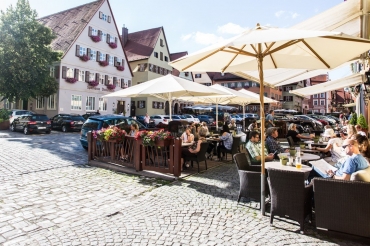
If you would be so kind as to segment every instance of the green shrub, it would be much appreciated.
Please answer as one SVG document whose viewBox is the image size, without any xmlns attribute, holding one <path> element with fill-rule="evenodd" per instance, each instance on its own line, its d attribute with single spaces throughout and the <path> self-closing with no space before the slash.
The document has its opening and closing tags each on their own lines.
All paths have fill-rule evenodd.
<svg viewBox="0 0 370 246">
<path fill-rule="evenodd" d="M 359 114 L 359 117 L 357 119 L 357 124 L 360 125 L 362 129 L 368 129 L 368 125 L 364 116 L 365 115 Z"/>
<path fill-rule="evenodd" d="M 349 124 L 354 125 L 358 124 L 357 123 L 357 114 L 356 113 L 352 113 L 351 120 L 350 118 Z"/>
<path fill-rule="evenodd" d="M 6 109 L 0 109 L 0 120 L 3 120 L 1 121 L 0 122 L 4 121 L 9 120 L 9 117 L 10 111 L 9 111 Z"/>
</svg>

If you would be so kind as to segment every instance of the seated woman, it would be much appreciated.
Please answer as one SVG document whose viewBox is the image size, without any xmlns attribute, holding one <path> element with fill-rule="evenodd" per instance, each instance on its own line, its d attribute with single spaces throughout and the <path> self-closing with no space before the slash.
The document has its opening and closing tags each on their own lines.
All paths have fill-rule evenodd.
<svg viewBox="0 0 370 246">
<path fill-rule="evenodd" d="M 343 151 L 342 146 L 344 139 L 342 139 L 340 134 L 337 135 L 333 132 L 328 141 L 328 143 L 326 147 L 325 148 L 317 147 L 312 147 L 312 149 L 314 149 L 318 150 L 323 153 L 326 153 L 330 151 L 331 155 L 331 157 L 328 157 L 324 158 L 328 163 L 333 165 L 334 164 L 338 162 L 345 154 Z"/>
<path fill-rule="evenodd" d="M 346 127 L 346 131 L 348 135 L 347 138 L 350 139 L 355 135 L 357 134 L 357 132 L 354 125 L 348 124 Z"/>
<path fill-rule="evenodd" d="M 231 150 L 233 142 L 233 138 L 231 133 L 230 133 L 228 125 L 225 124 L 223 127 L 222 132 L 222 134 L 219 139 L 223 141 L 220 141 L 218 147 L 217 145 L 217 150 L 218 160 L 220 161 L 222 160 L 221 155 L 221 149 L 224 149 Z"/>
<path fill-rule="evenodd" d="M 292 137 L 292 138 L 295 143 L 299 143 L 301 140 L 302 139 L 309 139 L 309 140 L 313 137 L 309 136 L 304 136 L 298 133 L 297 130 L 296 125 L 293 123 L 291 123 L 288 128 L 288 131 L 286 137 L 289 138 L 287 137 Z"/>
<path fill-rule="evenodd" d="M 187 156 L 196 156 L 196 154 L 200 151 L 201 145 L 201 143 L 206 142 L 206 130 L 203 128 L 202 127 L 199 131 L 199 137 L 198 141 L 194 142 L 193 145 L 188 148 L 183 148 L 182 151 L 182 157 L 185 161 L 186 157 Z M 182 168 L 183 166 L 183 169 L 187 169 L 188 166 L 189 168 L 189 163 L 185 163 L 184 161 Z"/>
<path fill-rule="evenodd" d="M 191 128 L 189 126 L 188 129 L 187 127 L 185 131 L 181 136 L 181 138 L 184 143 L 192 143 L 194 140 L 194 136 L 191 132 Z"/>
<path fill-rule="evenodd" d="M 362 156 L 369 162 L 370 158 L 370 150 L 369 141 L 367 137 L 360 134 L 356 134 L 351 138 L 357 141 L 359 146 L 359 150 Z"/>
<path fill-rule="evenodd" d="M 133 137 L 135 137 L 138 132 L 139 132 L 139 128 L 137 124 L 136 123 L 132 123 L 130 126 L 130 131 L 128 135 L 128 136 Z M 128 155 L 125 155 L 125 148 L 127 148 L 127 144 L 125 141 L 121 148 L 121 158 L 123 161 L 127 161 L 128 157 Z"/>
</svg>

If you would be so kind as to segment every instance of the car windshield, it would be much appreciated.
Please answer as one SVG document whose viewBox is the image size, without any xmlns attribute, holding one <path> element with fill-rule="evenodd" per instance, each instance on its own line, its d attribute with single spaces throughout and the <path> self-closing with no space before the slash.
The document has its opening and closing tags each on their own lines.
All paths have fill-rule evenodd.
<svg viewBox="0 0 370 246">
<path fill-rule="evenodd" d="M 35 115 L 31 116 L 30 120 L 35 121 L 47 121 L 49 120 L 47 116 L 45 115 Z"/>
<path fill-rule="evenodd" d="M 27 111 L 16 111 L 15 113 L 16 115 L 20 115 L 31 114 L 31 112 Z"/>
<path fill-rule="evenodd" d="M 71 120 L 76 121 L 84 121 L 85 119 L 81 116 L 73 116 L 72 115 Z"/>
<path fill-rule="evenodd" d="M 99 127 L 102 123 L 103 122 L 99 120 L 89 119 L 84 123 L 83 128 L 89 130 L 95 130 L 99 129 Z"/>
<path fill-rule="evenodd" d="M 138 125 L 139 129 L 145 128 L 145 126 L 141 123 L 134 119 L 130 118 L 129 119 L 128 117 L 127 122 L 130 126 L 132 123 L 136 123 Z"/>
<path fill-rule="evenodd" d="M 169 119 L 171 117 L 167 116 L 162 117 L 165 119 Z"/>
</svg>

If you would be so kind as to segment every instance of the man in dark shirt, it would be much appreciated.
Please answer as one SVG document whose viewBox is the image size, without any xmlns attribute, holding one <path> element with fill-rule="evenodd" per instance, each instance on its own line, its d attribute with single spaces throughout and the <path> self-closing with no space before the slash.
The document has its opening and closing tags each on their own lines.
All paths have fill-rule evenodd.
<svg viewBox="0 0 370 246">
<path fill-rule="evenodd" d="M 278 131 L 277 128 L 273 127 L 271 127 L 267 129 L 266 134 L 267 132 L 266 144 L 270 153 L 277 153 L 288 152 L 288 149 L 285 150 L 284 148 L 280 146 L 280 144 L 277 140 L 278 135 Z"/>
</svg>

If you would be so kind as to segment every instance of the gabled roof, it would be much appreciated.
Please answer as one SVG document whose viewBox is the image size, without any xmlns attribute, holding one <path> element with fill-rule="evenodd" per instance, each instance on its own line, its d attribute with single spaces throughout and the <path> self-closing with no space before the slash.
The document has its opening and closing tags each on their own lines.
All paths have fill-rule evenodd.
<svg viewBox="0 0 370 246">
<path fill-rule="evenodd" d="M 189 54 L 187 53 L 189 52 L 185 51 L 183 52 L 179 52 L 170 54 L 170 61 L 173 61 Z"/>
<path fill-rule="evenodd" d="M 225 73 L 222 75 L 223 74 L 218 72 L 214 72 L 212 73 L 208 73 L 208 74 L 213 81 L 217 81 L 226 80 L 226 81 L 231 80 L 247 80 L 243 78 L 230 73 Z"/>
<path fill-rule="evenodd" d="M 104 1 L 99 0 L 86 4 L 47 16 L 40 18 L 38 21 L 45 26 L 50 28 L 56 34 L 57 38 L 52 41 L 51 46 L 53 50 L 57 50 L 61 51 L 65 54 L 73 44 L 83 30 L 104 2 Z"/>
</svg>

